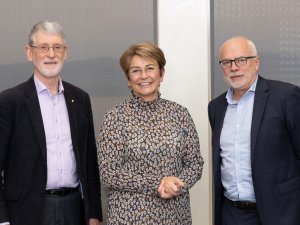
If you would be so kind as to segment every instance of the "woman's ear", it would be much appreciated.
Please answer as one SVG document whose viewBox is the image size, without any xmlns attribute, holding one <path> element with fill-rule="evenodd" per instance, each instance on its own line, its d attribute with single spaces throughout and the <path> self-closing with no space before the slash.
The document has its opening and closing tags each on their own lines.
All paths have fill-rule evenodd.
<svg viewBox="0 0 300 225">
<path fill-rule="evenodd" d="M 127 82 L 128 88 L 132 89 L 131 83 L 129 77 L 127 77 Z"/>
<path fill-rule="evenodd" d="M 165 69 L 163 68 L 161 69 L 160 70 L 160 82 L 162 82 L 164 77 L 165 71 Z"/>
</svg>

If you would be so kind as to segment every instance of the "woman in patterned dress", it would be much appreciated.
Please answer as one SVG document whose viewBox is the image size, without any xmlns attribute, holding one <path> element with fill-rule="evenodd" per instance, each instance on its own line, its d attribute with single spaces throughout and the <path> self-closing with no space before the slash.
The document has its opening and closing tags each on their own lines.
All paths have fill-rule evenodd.
<svg viewBox="0 0 300 225">
<path fill-rule="evenodd" d="M 139 225 L 143 224 L 156 225 L 187 225 L 192 224 L 190 205 L 189 189 L 200 179 L 202 173 L 203 161 L 200 151 L 199 139 L 192 119 L 186 108 L 178 104 L 160 97 L 159 88 L 164 76 L 164 68 L 166 61 L 160 48 L 150 43 L 141 43 L 130 47 L 120 57 L 120 64 L 127 78 L 128 85 L 132 92 L 132 97 L 111 109 L 106 113 L 98 139 L 98 152 L 101 180 L 108 189 L 108 224 L 119 225 Z"/>
</svg>

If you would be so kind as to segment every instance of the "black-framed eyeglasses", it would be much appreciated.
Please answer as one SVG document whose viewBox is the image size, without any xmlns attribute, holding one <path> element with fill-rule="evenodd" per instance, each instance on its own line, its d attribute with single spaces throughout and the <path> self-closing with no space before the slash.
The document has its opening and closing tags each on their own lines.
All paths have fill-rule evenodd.
<svg viewBox="0 0 300 225">
<path fill-rule="evenodd" d="M 219 61 L 220 64 L 223 69 L 227 69 L 232 67 L 232 62 L 234 62 L 237 67 L 241 67 L 246 65 L 247 64 L 247 60 L 250 59 L 258 57 L 256 56 L 249 56 L 245 57 L 241 57 L 233 59 L 234 60 L 227 59 Z"/>
<path fill-rule="evenodd" d="M 48 52 L 50 48 L 52 48 L 55 53 L 62 53 L 65 49 L 66 47 L 64 45 L 56 44 L 51 47 L 49 45 L 45 44 L 41 44 L 43 45 L 34 46 L 30 46 L 37 49 L 39 53 L 46 53 Z"/>
</svg>

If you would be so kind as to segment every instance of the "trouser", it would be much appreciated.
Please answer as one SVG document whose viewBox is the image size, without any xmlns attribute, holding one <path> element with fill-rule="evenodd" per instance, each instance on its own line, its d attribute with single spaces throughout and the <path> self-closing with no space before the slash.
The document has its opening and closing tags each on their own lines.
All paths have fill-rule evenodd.
<svg viewBox="0 0 300 225">
<path fill-rule="evenodd" d="M 82 202 L 80 191 L 78 191 L 62 196 L 51 196 L 45 195 L 45 203 L 41 219 L 40 225 L 84 225 L 84 219 L 82 213 L 82 206 L 81 202 Z"/>
<path fill-rule="evenodd" d="M 226 198 L 224 196 L 224 199 L 222 207 L 222 225 L 262 225 L 261 221 L 260 220 L 258 212 L 256 207 L 254 208 L 239 208 L 232 202 Z"/>
</svg>

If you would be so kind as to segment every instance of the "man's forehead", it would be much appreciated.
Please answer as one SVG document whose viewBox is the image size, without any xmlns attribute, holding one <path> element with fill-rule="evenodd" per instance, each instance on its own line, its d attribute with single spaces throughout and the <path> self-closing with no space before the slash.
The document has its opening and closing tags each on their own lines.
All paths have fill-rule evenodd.
<svg viewBox="0 0 300 225">
<path fill-rule="evenodd" d="M 56 33 L 44 32 L 45 31 L 40 31 L 35 34 L 35 41 L 38 42 L 53 41 L 56 42 L 63 42 L 63 40 L 62 36 Z"/>
<path fill-rule="evenodd" d="M 248 56 L 250 53 L 249 45 L 248 47 L 247 44 L 241 43 L 235 43 L 231 42 L 233 43 L 229 43 L 225 45 L 224 45 L 221 51 L 220 55 L 222 58 L 226 57 L 235 57 Z"/>
</svg>

